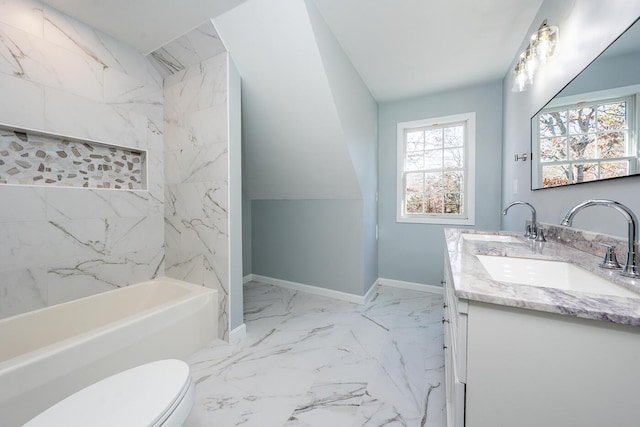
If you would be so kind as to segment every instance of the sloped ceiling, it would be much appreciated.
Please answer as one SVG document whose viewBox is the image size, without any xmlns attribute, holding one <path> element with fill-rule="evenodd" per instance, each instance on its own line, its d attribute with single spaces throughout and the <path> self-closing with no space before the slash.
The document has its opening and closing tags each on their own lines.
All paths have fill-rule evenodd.
<svg viewBox="0 0 640 427">
<path fill-rule="evenodd" d="M 249 194 L 252 199 L 358 199 L 362 197 L 353 165 L 304 1 L 296 0 L 251 0 L 215 19 L 214 24 L 243 79 L 243 152 L 248 180 Z"/>
<path fill-rule="evenodd" d="M 404 98 L 499 79 L 504 76 L 543 0 L 313 0 L 340 44 L 377 101 Z M 215 18 L 243 3 L 246 0 L 42 0 L 47 4 L 129 44 L 146 54 L 168 43 L 195 28 L 209 18 Z M 278 41 L 274 41 L 269 50 L 278 49 Z M 280 8 L 280 4 L 272 4 L 274 14 Z"/>
</svg>

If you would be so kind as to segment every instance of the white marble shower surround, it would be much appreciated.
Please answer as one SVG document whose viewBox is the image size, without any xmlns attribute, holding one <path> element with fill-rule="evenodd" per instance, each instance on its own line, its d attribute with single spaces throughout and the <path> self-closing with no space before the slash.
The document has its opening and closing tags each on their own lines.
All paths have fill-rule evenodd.
<svg viewBox="0 0 640 427">
<path fill-rule="evenodd" d="M 223 52 L 214 57 L 193 65 L 165 78 L 164 90 L 165 168 L 165 218 L 166 274 L 171 277 L 216 289 L 219 296 L 219 338 L 229 340 L 229 188 L 227 104 L 227 53 Z"/>
<path fill-rule="evenodd" d="M 196 427 L 213 425 L 273 427 L 278 426 L 337 426 L 341 427 L 414 426 L 445 427 L 444 364 L 442 314 L 443 295 L 378 285 L 370 302 L 363 306 L 251 281 L 245 287 L 244 311 L 248 335 L 238 343 L 228 344 L 219 341 L 188 358 L 196 388 L 196 402 L 186 427 Z"/>
<path fill-rule="evenodd" d="M 164 273 L 163 211 L 164 193 L 163 112 L 162 78 L 140 52 L 35 0 L 0 1 L 0 93 L 6 102 L 0 103 L 0 123 L 14 127 L 90 140 L 147 151 L 148 174 L 146 191 L 0 186 L 0 279 L 0 318 L 146 280 Z"/>
</svg>

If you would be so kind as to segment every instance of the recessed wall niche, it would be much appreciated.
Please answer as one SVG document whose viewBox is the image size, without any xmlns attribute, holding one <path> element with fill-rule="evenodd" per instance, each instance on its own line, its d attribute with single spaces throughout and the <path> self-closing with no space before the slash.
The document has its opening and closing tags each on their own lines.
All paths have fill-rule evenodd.
<svg viewBox="0 0 640 427">
<path fill-rule="evenodd" d="M 0 184 L 58 186 L 71 187 L 134 190 L 146 190 L 146 152 L 92 141 L 76 139 L 22 129 L 0 126 Z"/>
</svg>

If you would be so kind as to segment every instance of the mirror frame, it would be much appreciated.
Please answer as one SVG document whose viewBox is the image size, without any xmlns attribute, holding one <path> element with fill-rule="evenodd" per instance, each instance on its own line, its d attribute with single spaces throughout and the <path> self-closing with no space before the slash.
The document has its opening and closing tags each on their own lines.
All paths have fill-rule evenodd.
<svg viewBox="0 0 640 427">
<path fill-rule="evenodd" d="M 636 24 L 640 25 L 640 16 L 626 28 L 604 49 L 576 75 L 568 82 L 541 107 L 530 119 L 530 153 L 531 157 L 530 174 L 530 183 L 531 191 L 559 188 L 564 188 L 576 185 L 586 184 L 621 179 L 638 178 L 640 175 L 640 166 L 634 174 L 608 178 L 603 178 L 591 181 L 576 182 L 548 187 L 534 187 L 534 169 L 540 162 L 534 158 L 535 151 L 534 146 L 536 142 L 534 140 L 535 134 L 534 123 L 534 119 L 546 108 L 570 85 L 577 79 L 594 63 L 614 44 L 630 29 Z M 635 127 L 638 131 L 635 137 L 638 145 L 637 149 L 639 153 L 637 157 L 640 163 L 640 111 L 634 111 L 637 123 L 636 122 Z M 636 108 L 640 110 L 640 97 L 638 95 Z"/>
</svg>

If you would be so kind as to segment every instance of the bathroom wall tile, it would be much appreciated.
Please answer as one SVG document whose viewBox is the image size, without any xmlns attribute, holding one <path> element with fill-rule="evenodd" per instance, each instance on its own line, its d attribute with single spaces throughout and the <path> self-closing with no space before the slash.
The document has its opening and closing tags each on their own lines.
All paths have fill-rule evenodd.
<svg viewBox="0 0 640 427">
<path fill-rule="evenodd" d="M 94 190 L 70 188 L 46 188 L 47 217 L 51 220 L 70 219 L 93 219 L 117 216 L 122 217 L 143 216 L 148 213 L 148 200 L 143 192 L 117 191 L 98 189 Z"/>
<path fill-rule="evenodd" d="M 6 101 L 0 102 L 0 122 L 7 125 L 17 127 L 29 129 L 44 129 L 44 88 L 37 84 L 18 77 L 13 77 L 6 74 L 0 73 L 0 91 Z"/>
<path fill-rule="evenodd" d="M 117 106 L 123 109 L 129 110 L 148 117 L 162 117 L 163 92 L 162 88 L 154 86 L 139 78 L 136 78 L 117 70 L 111 69 L 105 69 L 104 74 L 104 100 L 106 104 Z"/>
<path fill-rule="evenodd" d="M 29 311 L 45 307 L 47 304 L 47 298 L 46 272 L 44 269 L 34 268 L 35 269 L 13 270 L 2 272 L 2 280 L 0 280 L 0 308 L 0 318 L 8 317 Z"/>
<path fill-rule="evenodd" d="M 58 220 L 49 220 L 46 232 L 49 241 L 47 245 L 49 250 L 46 258 L 48 265 L 58 265 L 64 262 L 66 266 L 71 262 L 75 263 L 87 260 L 97 260 L 102 259 L 109 255 L 106 239 L 107 228 L 109 223 L 104 219 L 75 219 L 71 220 L 63 219 Z M 55 249 L 52 243 L 55 242 Z"/>
<path fill-rule="evenodd" d="M 201 254 L 193 253 L 187 253 L 181 249 L 173 249 L 169 247 L 166 247 L 165 252 L 165 272 L 166 276 L 185 281 L 193 284 L 202 285 L 204 274 L 204 269 L 203 258 Z"/>
<path fill-rule="evenodd" d="M 191 67 L 188 71 L 194 70 L 192 74 L 186 72 L 183 79 L 172 84 L 165 84 L 164 94 L 165 98 L 165 117 L 171 120 L 179 118 L 182 114 L 203 109 L 222 104 L 226 104 L 227 92 L 226 62 L 227 58 L 226 53 L 211 59 L 201 67 Z"/>
<path fill-rule="evenodd" d="M 168 184 L 189 182 L 226 181 L 228 173 L 228 149 L 227 144 L 221 143 L 219 144 L 211 144 L 203 147 L 189 148 L 185 148 L 178 150 L 165 151 L 165 177 Z"/>
<path fill-rule="evenodd" d="M 42 38 L 43 36 L 43 7 L 42 3 L 36 0 L 0 0 L 0 22 L 7 24 L 33 35 Z"/>
<path fill-rule="evenodd" d="M 184 35 L 151 53 L 150 57 L 156 68 L 165 78 L 175 73 L 200 63 L 205 60 L 226 51 L 221 41 L 210 20 L 207 20 L 204 24 Z"/>
<path fill-rule="evenodd" d="M 225 182 L 198 182 L 194 183 L 173 184 L 166 186 L 166 209 L 165 211 L 167 216 L 176 216 L 180 218 L 187 218 L 196 214 L 202 218 L 213 220 L 219 228 L 226 228 L 228 215 L 228 187 Z"/>
<path fill-rule="evenodd" d="M 21 221 L 19 222 L 4 222 L 0 223 L 0 272 L 4 272 L 12 270 L 22 270 L 36 268 L 46 265 L 47 259 L 51 254 L 52 251 L 56 251 L 55 242 L 51 237 L 49 233 L 50 229 L 50 224 L 46 221 Z"/>
<path fill-rule="evenodd" d="M 201 63 L 191 66 L 166 77 L 164 81 L 164 87 L 171 87 L 182 82 L 185 82 L 194 78 L 202 77 L 207 72 L 214 74 L 216 69 L 220 69 L 220 72 L 226 74 L 228 54 L 224 52 L 206 60 Z"/>
<path fill-rule="evenodd" d="M 146 176 L 147 188 L 152 198 L 163 201 L 164 199 L 164 152 L 162 151 L 150 150 L 152 151 L 147 151 L 147 156 L 146 160 L 147 166 L 147 174 Z"/>
<path fill-rule="evenodd" d="M 0 185 L 0 200 L 2 200 L 2 207 L 0 210 L 0 222 L 31 221 L 41 221 L 46 220 L 46 212 L 47 210 L 45 196 L 45 189 L 38 187 L 28 187 L 8 185 Z"/>
<path fill-rule="evenodd" d="M 100 65 L 81 56 L 59 47 L 45 42 L 43 40 L 4 24 L 0 24 L 0 72 L 20 77 L 50 87 L 65 90 L 83 97 L 99 101 L 103 100 L 103 69 Z"/>
<path fill-rule="evenodd" d="M 147 119 L 142 115 L 129 111 L 84 99 L 68 93 L 53 89 L 45 89 L 45 130 L 49 132 L 125 147 L 140 148 L 145 148 L 146 142 Z"/>
<path fill-rule="evenodd" d="M 224 143 L 228 140 L 227 115 L 227 107 L 225 103 L 217 106 L 184 114 L 180 118 L 175 120 L 167 118 L 165 122 L 165 137 L 167 150 L 174 150 L 182 148 L 191 148 L 214 143 Z"/>
<path fill-rule="evenodd" d="M 146 262 L 150 261 L 149 256 L 154 256 L 156 252 L 164 246 L 163 230 L 164 224 L 164 217 L 159 215 L 136 218 L 112 218 L 108 219 L 105 244 L 109 255 L 116 255 L 127 256 L 133 260 L 140 262 Z"/>
<path fill-rule="evenodd" d="M 60 46 L 97 64 L 106 69 L 118 70 L 142 81 L 146 81 L 147 73 L 145 60 L 135 49 L 120 42 L 107 35 L 48 6 L 44 6 L 44 38 L 47 42 Z"/>
<path fill-rule="evenodd" d="M 162 110 L 159 111 L 159 118 L 155 118 L 147 115 L 147 149 L 154 151 L 163 152 L 164 150 L 164 124 L 162 116 Z"/>
<path fill-rule="evenodd" d="M 107 190 L 109 197 L 109 205 L 116 216 L 125 218 L 130 217 L 141 217 L 149 215 L 155 215 L 159 213 L 157 205 L 159 203 L 151 197 L 148 192 L 142 191 L 115 191 Z"/>
</svg>

